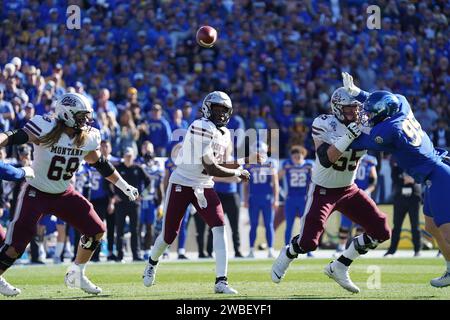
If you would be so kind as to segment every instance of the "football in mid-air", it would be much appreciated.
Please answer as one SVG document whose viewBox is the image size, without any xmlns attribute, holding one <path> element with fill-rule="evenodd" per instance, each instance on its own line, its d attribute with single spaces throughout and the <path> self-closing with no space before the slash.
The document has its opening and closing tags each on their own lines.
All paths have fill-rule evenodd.
<svg viewBox="0 0 450 320">
<path fill-rule="evenodd" d="M 209 48 L 213 46 L 215 43 L 217 39 L 217 30 L 210 26 L 203 26 L 198 29 L 198 30 L 196 34 L 196 40 L 199 45 L 203 47 Z"/>
</svg>

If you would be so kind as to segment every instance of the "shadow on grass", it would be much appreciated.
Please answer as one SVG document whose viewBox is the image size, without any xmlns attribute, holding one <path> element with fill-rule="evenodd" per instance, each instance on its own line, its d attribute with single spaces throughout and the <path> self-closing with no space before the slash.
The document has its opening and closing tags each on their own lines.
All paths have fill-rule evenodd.
<svg viewBox="0 0 450 320">
<path fill-rule="evenodd" d="M 64 297 L 59 297 L 45 298 L 27 299 L 23 299 L 26 300 L 86 300 L 91 299 L 104 298 L 113 297 L 113 295 L 107 294 L 102 294 L 100 295 L 90 295 L 82 296 Z"/>
</svg>

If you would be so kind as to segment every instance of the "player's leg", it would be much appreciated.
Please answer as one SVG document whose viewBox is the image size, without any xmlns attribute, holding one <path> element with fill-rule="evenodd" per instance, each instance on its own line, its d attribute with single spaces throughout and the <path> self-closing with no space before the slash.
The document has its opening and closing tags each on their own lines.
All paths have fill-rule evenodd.
<svg viewBox="0 0 450 320">
<path fill-rule="evenodd" d="M 358 287 L 351 281 L 348 271 L 352 262 L 361 255 L 367 253 L 369 249 L 374 249 L 381 243 L 389 239 L 391 234 L 387 221 L 387 216 L 378 209 L 374 201 L 363 191 L 354 186 L 355 190 L 349 197 L 339 203 L 336 208 L 342 212 L 346 212 L 346 215 L 354 222 L 362 226 L 367 232 L 355 237 L 347 249 L 335 260 L 325 268 L 325 273 L 332 278 L 345 289 L 351 292 L 356 293 L 360 291 Z"/>
<path fill-rule="evenodd" d="M 162 229 L 153 246 L 143 275 L 143 281 L 145 286 L 150 286 L 154 284 L 155 280 L 156 271 L 159 259 L 168 246 L 173 243 L 178 233 L 184 214 L 185 214 L 189 204 L 194 200 L 194 193 L 192 188 L 190 187 L 183 186 L 170 183 L 167 189 L 165 202 L 164 203 L 164 215 Z"/>
<path fill-rule="evenodd" d="M 140 219 L 140 223 L 145 229 L 144 242 L 143 240 L 144 259 L 148 259 L 152 242 L 153 226 L 156 219 L 156 207 L 151 203 L 147 201 L 143 201 L 141 206 Z"/>
<path fill-rule="evenodd" d="M 389 256 L 394 254 L 397 250 L 398 244 L 400 240 L 400 236 L 404 219 L 408 211 L 408 203 L 401 199 L 395 199 L 393 210 L 393 225 L 392 236 L 390 246 L 388 250 L 384 256 Z"/>
<path fill-rule="evenodd" d="M 273 206 L 271 201 L 269 202 L 268 200 L 262 208 L 264 224 L 265 226 L 265 231 L 266 239 L 268 247 L 268 257 L 271 258 L 274 256 L 273 241 L 274 243 L 274 223 L 273 225 L 274 219 L 274 213 Z"/>
<path fill-rule="evenodd" d="M 95 211 L 92 204 L 81 194 L 74 189 L 73 186 L 70 186 L 62 195 L 58 197 L 53 206 L 52 211 L 54 215 L 63 220 L 80 232 L 81 235 L 76 256 L 74 262 L 68 269 L 65 278 L 66 285 L 70 288 L 79 288 L 88 293 L 95 294 L 101 293 L 102 289 L 95 285 L 86 277 L 85 272 L 86 265 L 91 258 L 94 252 L 101 243 L 101 240 L 106 230 L 105 225 Z"/>
<path fill-rule="evenodd" d="M 14 296 L 20 293 L 20 290 L 10 285 L 2 276 L 24 252 L 28 244 L 35 235 L 37 224 L 43 212 L 48 212 L 47 203 L 48 199 L 43 199 L 37 190 L 24 183 L 19 194 L 15 211 L 14 218 L 10 224 L 6 234 L 4 243 L 0 249 L 0 294 L 7 296 Z"/>
<path fill-rule="evenodd" d="M 44 259 L 46 258 L 47 252 L 45 248 L 45 237 L 47 230 L 50 230 L 52 226 L 51 215 L 45 213 L 39 220 L 36 229 L 36 238 L 35 236 L 37 247 L 37 251 L 31 255 L 31 262 L 38 264 L 43 263 Z"/>
<path fill-rule="evenodd" d="M 193 215 L 196 229 L 196 238 L 198 249 L 199 258 L 204 258 L 207 256 L 206 255 L 204 251 L 204 240 L 206 224 L 202 218 L 201 218 L 197 213 Z"/>
<path fill-rule="evenodd" d="M 117 258 L 116 262 L 122 262 L 124 257 L 123 246 L 124 233 L 125 229 L 126 219 L 127 214 L 126 209 L 127 211 L 127 206 L 121 201 L 115 205 L 115 210 L 114 210 L 116 230 L 116 242 Z"/>
<path fill-rule="evenodd" d="M 346 245 L 348 241 L 349 236 L 351 236 L 351 232 L 353 223 L 352 222 L 345 214 L 341 213 L 341 220 L 339 230 L 339 243 L 337 248 L 336 251 L 337 254 L 342 252 L 346 249 Z"/>
<path fill-rule="evenodd" d="M 250 246 L 248 258 L 254 258 L 254 247 L 256 239 L 257 233 L 257 229 L 259 220 L 260 204 L 256 199 L 250 199 L 248 209 L 250 226 L 249 237 L 249 246 Z"/>
<path fill-rule="evenodd" d="M 296 210 L 295 199 L 293 198 L 287 198 L 285 202 L 285 206 L 284 206 L 286 226 L 285 233 L 285 245 L 288 245 L 291 239 L 293 226 L 295 220 L 296 214 Z"/>
<path fill-rule="evenodd" d="M 188 208 L 185 213 L 183 217 L 182 222 L 180 227 L 180 231 L 178 237 L 178 259 L 184 259 L 182 260 L 188 259 L 185 254 L 186 253 L 185 248 L 186 239 L 187 235 L 188 228 L 188 224 L 190 217 L 190 209 Z"/>
<path fill-rule="evenodd" d="M 415 257 L 420 255 L 421 245 L 421 235 L 419 223 L 419 210 L 420 204 L 419 200 L 414 200 L 409 203 L 409 209 L 408 209 L 410 220 L 411 229 L 413 245 L 414 247 L 414 253 Z"/>
<path fill-rule="evenodd" d="M 450 285 L 450 208 L 448 205 L 448 201 L 443 201 L 447 196 L 448 190 L 450 186 L 450 166 L 446 164 L 443 164 L 434 170 L 431 176 L 431 182 L 427 181 L 427 186 L 425 192 L 425 199 L 424 212 L 427 216 L 432 215 L 434 221 L 426 220 L 427 231 L 431 233 L 436 240 L 441 251 L 446 261 L 446 270 L 442 276 L 431 280 L 430 285 L 437 287 L 444 287 Z"/>
<path fill-rule="evenodd" d="M 58 218 L 57 219 L 56 224 L 57 234 L 55 254 L 53 258 L 55 264 L 60 264 L 63 260 L 62 254 L 63 254 L 64 247 L 66 240 L 66 225 L 64 221 Z"/>
<path fill-rule="evenodd" d="M 133 261 L 143 261 L 143 260 L 140 256 L 139 247 L 140 249 L 139 242 L 140 237 L 139 234 L 139 222 L 138 224 L 139 219 L 140 205 L 137 203 L 130 203 L 129 206 L 130 207 L 129 212 L 131 240 L 131 248 L 133 259 Z"/>
<path fill-rule="evenodd" d="M 95 211 L 98 215 L 102 221 L 105 221 L 106 216 L 107 204 L 104 199 L 97 199 L 91 201 Z M 91 261 L 96 262 L 97 262 L 101 259 L 99 259 L 101 248 L 102 247 L 98 247 L 95 251 L 92 257 Z"/>
<path fill-rule="evenodd" d="M 107 260 L 110 261 L 116 261 L 118 257 L 114 254 L 115 232 L 115 210 L 110 213 L 108 211 L 108 207 L 109 199 L 106 198 L 105 201 L 106 207 L 105 211 L 107 231 L 107 240 L 108 252 L 108 256 Z"/>
<path fill-rule="evenodd" d="M 238 292 L 229 286 L 227 280 L 228 256 L 227 243 L 227 239 L 223 209 L 219 198 L 213 188 L 208 188 L 203 190 L 207 203 L 207 208 L 200 208 L 196 198 L 192 203 L 196 209 L 198 214 L 203 218 L 212 231 L 213 237 L 213 249 L 215 254 L 216 266 L 216 277 L 214 289 L 215 293 L 236 294 Z"/>
<path fill-rule="evenodd" d="M 232 234 L 232 239 L 235 253 L 235 257 L 242 257 L 240 250 L 240 244 L 239 221 L 239 211 L 240 198 L 238 193 L 218 193 L 220 199 L 225 213 L 227 216 L 229 221 Z"/>
<path fill-rule="evenodd" d="M 273 264 L 271 274 L 273 282 L 278 283 L 282 280 L 291 262 L 301 254 L 305 254 L 315 250 L 318 245 L 320 237 L 324 230 L 324 226 L 329 217 L 334 210 L 336 201 L 338 201 L 342 195 L 342 189 L 326 189 L 311 183 L 309 190 L 305 207 L 305 212 L 301 220 L 301 227 L 300 234 L 293 237 L 289 245 L 281 249 L 280 254 Z"/>
</svg>

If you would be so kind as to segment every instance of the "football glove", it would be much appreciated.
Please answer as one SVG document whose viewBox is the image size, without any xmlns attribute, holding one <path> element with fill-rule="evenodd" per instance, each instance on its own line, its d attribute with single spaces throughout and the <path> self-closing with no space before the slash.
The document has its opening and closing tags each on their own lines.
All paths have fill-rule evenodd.
<svg viewBox="0 0 450 320">
<path fill-rule="evenodd" d="M 26 166 L 21 168 L 24 170 L 25 174 L 25 178 L 29 179 L 33 179 L 35 178 L 35 174 L 33 169 L 30 167 Z"/>
<path fill-rule="evenodd" d="M 128 197 L 130 201 L 134 201 L 138 198 L 139 194 L 138 190 L 134 187 L 130 185 L 129 185 L 121 176 L 115 184 L 115 186 L 122 190 L 123 193 L 128 196 Z"/>
<path fill-rule="evenodd" d="M 350 74 L 346 72 L 342 72 L 343 81 L 343 85 L 349 94 L 355 97 L 358 96 L 361 90 L 356 86 L 355 86 L 353 82 L 353 78 Z"/>
<path fill-rule="evenodd" d="M 347 127 L 347 134 L 350 139 L 355 139 L 360 136 L 361 132 L 361 130 L 359 126 L 354 122 L 351 122 Z"/>
</svg>

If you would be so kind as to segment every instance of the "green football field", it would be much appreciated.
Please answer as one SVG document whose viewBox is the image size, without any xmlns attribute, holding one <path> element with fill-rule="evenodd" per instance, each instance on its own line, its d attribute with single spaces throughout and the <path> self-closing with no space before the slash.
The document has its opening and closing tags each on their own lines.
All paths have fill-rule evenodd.
<svg viewBox="0 0 450 320">
<path fill-rule="evenodd" d="M 231 260 L 229 266 L 229 283 L 240 292 L 236 297 L 213 294 L 214 269 L 215 265 L 213 260 L 197 262 L 164 261 L 160 264 L 155 285 L 149 289 L 143 286 L 141 277 L 144 267 L 144 263 L 112 264 L 90 264 L 87 269 L 87 274 L 93 282 L 102 287 L 103 293 L 97 296 L 91 296 L 79 290 L 67 289 L 63 282 L 66 266 L 17 266 L 8 271 L 6 278 L 10 283 L 22 289 L 22 294 L 14 298 L 0 297 L 2 299 L 172 299 L 290 299 L 450 299 L 450 287 L 439 289 L 429 286 L 429 279 L 440 276 L 444 270 L 443 259 L 431 258 L 410 259 L 406 258 L 380 259 L 361 259 L 352 266 L 351 277 L 361 289 L 361 294 L 350 294 L 322 273 L 323 267 L 331 260 L 314 258 L 310 259 L 302 258 L 292 264 L 285 279 L 279 284 L 272 283 L 270 278 L 271 260 Z"/>
</svg>

